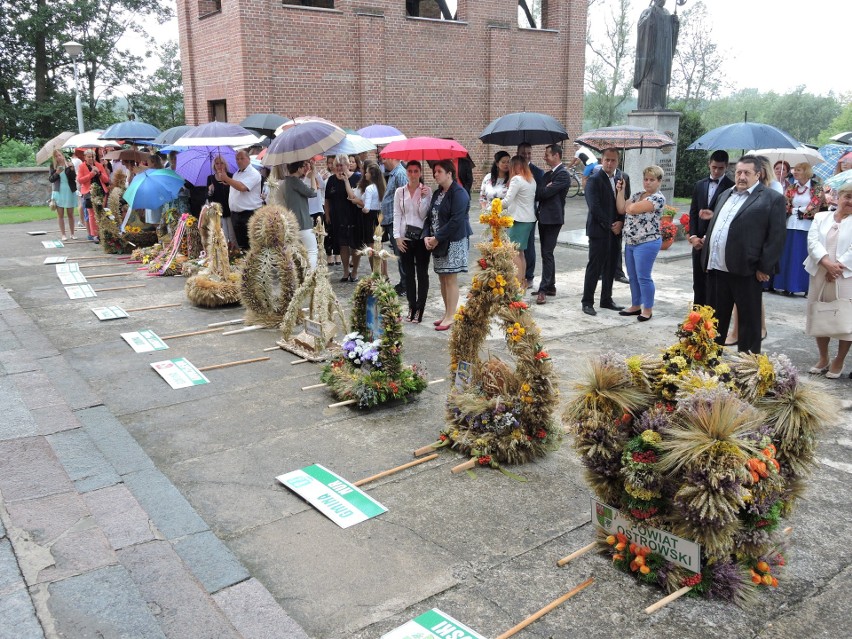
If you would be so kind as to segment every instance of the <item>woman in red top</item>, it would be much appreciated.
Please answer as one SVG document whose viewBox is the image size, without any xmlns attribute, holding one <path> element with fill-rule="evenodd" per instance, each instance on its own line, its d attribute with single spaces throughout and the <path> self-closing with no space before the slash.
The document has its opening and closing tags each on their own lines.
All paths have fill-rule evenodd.
<svg viewBox="0 0 852 639">
<path fill-rule="evenodd" d="M 77 179 L 83 199 L 83 204 L 87 213 L 88 233 L 88 239 L 98 242 L 98 228 L 91 197 L 92 180 L 98 179 L 105 195 L 108 189 L 109 181 L 109 174 L 100 162 L 96 161 L 94 151 L 88 148 L 84 155 L 84 161 L 77 169 Z"/>
</svg>

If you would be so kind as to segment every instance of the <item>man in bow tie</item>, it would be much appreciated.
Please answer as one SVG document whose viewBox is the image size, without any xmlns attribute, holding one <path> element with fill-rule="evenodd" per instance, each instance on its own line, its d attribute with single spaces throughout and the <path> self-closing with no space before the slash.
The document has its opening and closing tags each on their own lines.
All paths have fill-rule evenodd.
<svg viewBox="0 0 852 639">
<path fill-rule="evenodd" d="M 717 150 L 710 156 L 709 165 L 710 176 L 696 182 L 694 187 L 689 216 L 689 233 L 688 240 L 692 247 L 693 288 L 694 292 L 693 303 L 697 305 L 707 305 L 707 275 L 701 264 L 701 252 L 704 245 L 704 239 L 718 196 L 727 189 L 733 186 L 734 182 L 725 174 L 728 166 L 729 158 L 728 153 L 723 150 Z"/>
</svg>

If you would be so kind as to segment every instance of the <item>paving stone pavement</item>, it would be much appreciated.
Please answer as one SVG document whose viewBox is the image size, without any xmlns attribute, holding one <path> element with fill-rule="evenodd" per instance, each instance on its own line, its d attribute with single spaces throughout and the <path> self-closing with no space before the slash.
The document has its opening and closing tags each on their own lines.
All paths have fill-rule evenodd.
<svg viewBox="0 0 852 639">
<path fill-rule="evenodd" d="M 147 287 L 100 295 L 96 300 L 69 300 L 43 258 L 50 253 L 24 231 L 50 227 L 45 222 L 0 227 L 0 580 L 0 639 L 107 637 L 374 639 L 435 605 L 489 636 L 495 636 L 593 574 L 596 584 L 519 634 L 522 639 L 717 637 L 743 636 L 782 639 L 837 636 L 852 615 L 845 593 L 852 584 L 852 558 L 846 536 L 852 517 L 848 486 L 852 467 L 852 382 L 845 378 L 824 387 L 839 400 L 840 419 L 822 432 L 816 468 L 805 497 L 791 521 L 794 541 L 781 587 L 747 611 L 714 602 L 683 600 L 648 618 L 640 611 L 661 596 L 591 556 L 558 570 L 554 561 L 591 540 L 588 494 L 580 465 L 568 442 L 547 458 L 520 470 L 525 484 L 483 470 L 475 480 L 448 472 L 459 458 L 445 451 L 438 460 L 371 484 L 370 494 L 390 508 L 383 516 L 343 531 L 274 481 L 275 476 L 319 461 L 352 480 L 411 460 L 410 451 L 434 440 L 441 425 L 446 386 L 432 386 L 415 401 L 370 412 L 329 408 L 326 393 L 299 389 L 318 380 L 316 365 L 291 366 L 292 355 L 278 351 L 262 364 L 210 372 L 211 385 L 172 392 L 148 366 L 148 362 L 184 355 L 198 365 L 240 359 L 275 343 L 275 331 L 258 331 L 237 336 L 206 335 L 171 342 L 175 355 L 133 354 L 117 333 L 151 327 L 161 335 L 202 328 L 208 323 L 242 316 L 239 308 L 204 310 L 187 304 L 181 278 L 145 278 L 128 268 L 127 280 Z M 654 267 L 658 293 L 653 322 L 640 324 L 603 310 L 593 319 L 581 314 L 579 295 L 586 258 L 576 234 L 566 233 L 557 252 L 557 297 L 533 308 L 566 395 L 587 358 L 608 349 L 644 353 L 668 345 L 689 299 L 690 265 L 679 245 Z M 767 294 L 768 351 L 785 352 L 801 370 L 810 366 L 816 349 L 802 334 L 805 300 Z M 405 325 L 405 359 L 424 363 L 436 379 L 446 370 L 446 336 L 424 325 Z M 180 301 L 183 305 L 113 323 L 97 321 L 89 309 L 103 305 L 141 306 Z M 565 228 L 582 228 L 584 208 L 569 200 Z M 64 249 L 71 256 L 104 256 L 98 247 L 81 243 Z M 426 316 L 435 319 L 442 308 L 434 275 Z M 503 335 L 493 330 L 486 348 L 503 355 Z M 616 302 L 627 303 L 627 286 L 615 285 Z M 353 288 L 333 283 L 344 303 Z M 471 277 L 461 275 L 462 296 Z"/>
</svg>

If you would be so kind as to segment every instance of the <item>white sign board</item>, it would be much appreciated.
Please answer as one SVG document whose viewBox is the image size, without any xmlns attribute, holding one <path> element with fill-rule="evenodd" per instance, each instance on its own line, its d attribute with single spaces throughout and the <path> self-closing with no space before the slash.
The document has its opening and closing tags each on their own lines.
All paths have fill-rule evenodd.
<svg viewBox="0 0 852 639">
<path fill-rule="evenodd" d="M 169 349 L 168 345 L 164 342 L 150 329 L 144 329 L 137 332 L 122 333 L 121 336 L 133 349 L 136 353 L 143 353 Z"/>
<path fill-rule="evenodd" d="M 151 363 L 151 365 L 164 380 L 174 389 L 186 388 L 191 386 L 208 384 L 209 380 L 193 365 L 185 358 L 174 359 Z"/>
<path fill-rule="evenodd" d="M 89 284 L 81 284 L 79 285 L 65 286 L 65 291 L 70 299 L 81 299 L 91 297 L 97 297 L 96 293 Z"/>
<path fill-rule="evenodd" d="M 429 611 L 420 615 L 414 619 L 382 636 L 381 639 L 486 639 L 484 637 L 450 616 L 435 607 Z"/>
<path fill-rule="evenodd" d="M 696 573 L 701 572 L 701 549 L 700 545 L 658 528 L 641 524 L 634 524 L 626 518 L 616 509 L 591 497 L 591 512 L 592 522 L 611 534 L 622 533 L 627 537 L 628 542 L 649 547 L 653 553 L 659 554 L 669 561 Z"/>
<path fill-rule="evenodd" d="M 102 321 L 129 317 L 126 311 L 119 306 L 111 306 L 107 307 L 100 307 L 91 309 L 99 319 Z"/>
<path fill-rule="evenodd" d="M 386 512 L 386 508 L 361 490 L 321 465 L 315 464 L 308 467 L 279 476 L 276 479 L 299 495 L 315 508 L 342 528 L 346 528 Z"/>
<path fill-rule="evenodd" d="M 43 264 L 61 264 L 66 262 L 68 256 L 56 256 L 54 257 L 46 257 L 43 262 Z"/>
<path fill-rule="evenodd" d="M 322 338 L 322 324 L 318 322 L 308 319 L 304 321 L 305 331 L 307 335 L 319 338 Z"/>
<path fill-rule="evenodd" d="M 42 245 L 46 248 L 63 248 L 64 244 L 59 240 L 49 240 L 47 241 L 42 241 Z"/>
<path fill-rule="evenodd" d="M 76 262 L 64 263 L 64 259 L 63 262 L 55 265 L 56 274 L 59 275 L 63 273 L 74 272 L 79 271 L 79 264 Z"/>
<path fill-rule="evenodd" d="M 80 284 L 84 284 L 88 282 L 82 272 L 76 270 L 74 271 L 58 273 L 58 277 L 63 285 Z"/>
</svg>

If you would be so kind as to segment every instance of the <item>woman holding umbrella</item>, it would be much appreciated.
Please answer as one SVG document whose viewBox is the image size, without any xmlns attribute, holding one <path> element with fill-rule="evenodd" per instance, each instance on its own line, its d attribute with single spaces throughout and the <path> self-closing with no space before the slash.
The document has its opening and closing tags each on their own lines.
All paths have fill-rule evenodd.
<svg viewBox="0 0 852 639">
<path fill-rule="evenodd" d="M 49 177 L 52 187 L 51 199 L 55 204 L 62 241 L 66 240 L 65 218 L 67 214 L 71 239 L 76 239 L 74 211 L 76 204 L 76 173 L 72 165 L 67 162 L 61 150 L 57 148 L 53 151 L 52 162 Z"/>
<path fill-rule="evenodd" d="M 424 232 L 429 234 L 424 240 L 426 248 L 431 251 L 434 258 L 434 270 L 438 274 L 445 308 L 443 317 L 435 323 L 435 331 L 446 331 L 451 327 L 459 298 L 458 273 L 467 272 L 469 244 L 469 236 L 473 234 L 468 217 L 470 202 L 468 194 L 457 182 L 455 166 L 451 160 L 438 160 L 433 167 L 433 176 L 438 186 L 432 196 L 427 228 Z"/>
</svg>

